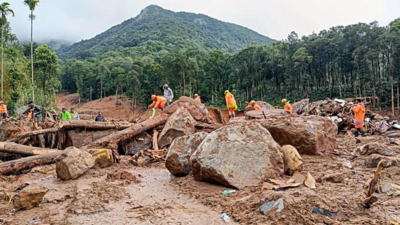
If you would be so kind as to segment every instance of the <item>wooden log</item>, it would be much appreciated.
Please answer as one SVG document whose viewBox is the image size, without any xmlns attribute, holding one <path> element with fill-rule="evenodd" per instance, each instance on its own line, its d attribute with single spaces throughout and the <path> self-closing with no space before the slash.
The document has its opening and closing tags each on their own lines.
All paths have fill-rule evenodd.
<svg viewBox="0 0 400 225">
<path fill-rule="evenodd" d="M 74 120 L 64 120 L 59 124 L 59 128 L 68 129 L 79 129 L 98 130 L 115 129 L 122 130 L 130 127 L 134 125 L 135 124 L 124 122 L 98 122 L 94 121 Z"/>
<path fill-rule="evenodd" d="M 41 155 L 27 157 L 15 160 L 0 163 L 0 174 L 5 174 L 13 172 L 15 172 L 32 168 L 36 166 L 49 164 L 54 163 L 56 159 L 62 152 L 63 151 L 57 151 L 59 152 L 55 152 Z"/>
<path fill-rule="evenodd" d="M 83 146 L 81 149 L 85 150 L 91 148 L 91 149 L 104 148 L 106 147 L 110 149 L 116 149 L 119 142 L 124 141 L 130 139 L 139 134 L 143 132 L 145 132 L 152 129 L 157 126 L 163 124 L 168 120 L 169 116 L 168 114 L 163 113 L 153 118 L 134 125 L 124 130 L 111 134 L 96 141 L 86 146 Z"/>
<path fill-rule="evenodd" d="M 56 133 L 58 130 L 58 128 L 48 128 L 50 129 L 45 129 L 32 131 L 20 134 L 19 135 L 15 137 L 8 141 L 11 142 L 17 142 L 21 140 L 26 138 L 43 134 L 54 133 Z"/>
<path fill-rule="evenodd" d="M 40 155 L 49 153 L 58 152 L 62 152 L 59 150 L 55 149 L 51 149 L 35 147 L 28 146 L 17 144 L 13 142 L 0 142 L 0 152 L 4 152 L 14 154 L 18 154 L 26 156 Z"/>
<path fill-rule="evenodd" d="M 159 151 L 157 150 L 159 150 L 158 145 L 158 137 L 159 131 L 158 133 L 157 129 L 153 129 L 153 141 L 152 139 L 153 143 L 153 150 Z"/>
<path fill-rule="evenodd" d="M 374 202 L 376 202 L 378 199 L 372 195 L 375 193 L 376 187 L 378 183 L 380 174 L 383 169 L 385 161 L 383 160 L 381 160 L 378 164 L 373 178 L 370 182 L 368 188 L 366 192 L 366 198 L 362 201 L 362 205 L 366 208 L 370 208 Z"/>
</svg>

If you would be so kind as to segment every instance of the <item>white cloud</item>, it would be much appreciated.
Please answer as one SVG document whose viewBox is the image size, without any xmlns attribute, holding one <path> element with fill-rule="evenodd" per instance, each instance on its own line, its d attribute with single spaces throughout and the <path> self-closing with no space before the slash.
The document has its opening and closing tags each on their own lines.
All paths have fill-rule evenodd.
<svg viewBox="0 0 400 225">
<path fill-rule="evenodd" d="M 396 0 L 249 0 L 245 1 L 241 0 L 118 0 L 111 1 L 98 0 L 41 0 L 40 4 L 35 13 L 37 17 L 34 24 L 34 39 L 41 40 L 62 39 L 76 42 L 82 39 L 88 39 L 130 18 L 137 16 L 143 8 L 151 4 L 155 4 L 173 11 L 182 11 L 206 14 L 220 20 L 233 23 L 247 27 L 272 38 L 284 40 L 291 31 L 295 31 L 300 35 L 305 35 L 339 25 L 346 25 L 361 22 L 369 23 L 376 20 L 382 25 L 386 25 L 395 18 L 399 17 L 400 1 Z M 28 40 L 30 36 L 30 23 L 28 18 L 29 12 L 27 7 L 23 5 L 22 0 L 9 0 L 11 7 L 16 12 L 16 17 L 10 19 L 12 28 L 20 40 Z"/>
</svg>

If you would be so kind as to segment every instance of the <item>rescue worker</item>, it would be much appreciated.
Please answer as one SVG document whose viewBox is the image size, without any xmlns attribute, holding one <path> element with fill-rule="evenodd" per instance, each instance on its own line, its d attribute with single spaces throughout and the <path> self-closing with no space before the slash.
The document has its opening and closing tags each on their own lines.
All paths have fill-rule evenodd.
<svg viewBox="0 0 400 225">
<path fill-rule="evenodd" d="M 62 108 L 62 114 L 61 119 L 64 120 L 71 120 L 71 115 L 67 110 L 66 108 Z"/>
<path fill-rule="evenodd" d="M 172 88 L 169 88 L 168 84 L 166 84 L 162 87 L 164 87 L 164 97 L 167 101 L 165 108 L 169 106 L 172 102 L 174 97 L 173 92 L 171 89 Z"/>
<path fill-rule="evenodd" d="M 105 119 L 101 112 L 99 111 L 97 116 L 95 118 L 96 123 L 97 122 L 101 122 L 105 121 Z"/>
<path fill-rule="evenodd" d="M 71 116 L 73 120 L 80 120 L 80 118 L 78 112 L 76 112 L 74 108 L 71 108 Z"/>
<path fill-rule="evenodd" d="M 365 134 L 363 130 L 362 130 L 363 128 L 365 116 L 366 109 L 364 104 L 361 99 L 357 99 L 357 105 L 352 108 L 355 114 L 355 118 L 354 120 L 356 130 L 354 134 L 357 138 L 360 132 L 362 136 L 365 136 Z"/>
<path fill-rule="evenodd" d="M 32 112 L 31 119 L 37 118 L 37 122 L 41 122 L 42 120 L 42 116 L 40 107 L 35 105 L 31 100 L 28 104 L 30 108 L 31 110 L 32 108 Z"/>
<path fill-rule="evenodd" d="M 261 110 L 261 108 L 258 104 L 257 105 L 253 99 L 252 101 L 249 101 L 251 102 L 247 105 L 254 107 L 255 110 Z"/>
<path fill-rule="evenodd" d="M 235 111 L 237 110 L 237 106 L 235 98 L 233 94 L 232 94 L 227 90 L 224 92 L 225 96 L 226 104 L 229 111 L 229 119 L 234 118 L 235 118 Z"/>
<path fill-rule="evenodd" d="M 4 118 L 4 119 L 8 117 L 9 117 L 7 108 L 7 104 L 6 106 L 3 101 L 0 101 L 0 118 Z"/>
<path fill-rule="evenodd" d="M 284 109 L 285 111 L 290 113 L 291 115 L 293 112 L 293 108 L 289 101 L 286 99 L 282 99 L 281 102 L 284 106 Z"/>
<path fill-rule="evenodd" d="M 149 104 L 149 108 L 154 107 L 154 108 L 158 108 L 162 110 L 163 110 L 165 106 L 167 103 L 167 99 L 165 97 L 161 96 L 152 95 L 151 98 L 153 101 L 153 102 L 150 106 Z"/>
<path fill-rule="evenodd" d="M 194 100 L 199 103 L 202 103 L 200 96 L 197 94 L 195 94 L 195 99 Z"/>
</svg>

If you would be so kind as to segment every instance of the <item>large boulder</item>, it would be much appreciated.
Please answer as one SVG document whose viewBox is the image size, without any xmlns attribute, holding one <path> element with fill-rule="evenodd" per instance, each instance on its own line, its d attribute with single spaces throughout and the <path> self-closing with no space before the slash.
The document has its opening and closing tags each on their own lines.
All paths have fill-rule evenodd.
<svg viewBox="0 0 400 225">
<path fill-rule="evenodd" d="M 74 147 L 70 147 L 63 151 L 61 155 L 57 157 L 56 162 L 56 170 L 57 176 L 62 180 L 69 180 L 78 178 L 95 165 L 95 160 L 93 156 L 87 152 L 81 150 Z"/>
<path fill-rule="evenodd" d="M 262 126 L 268 129 L 275 141 L 281 145 L 291 145 L 297 149 L 300 154 L 307 154 L 312 155 L 321 154 L 324 152 L 332 152 L 336 147 L 336 138 L 338 127 L 329 120 L 325 118 L 317 116 L 308 116 L 306 117 L 291 117 L 262 120 L 259 121 Z"/>
<path fill-rule="evenodd" d="M 204 132 L 200 132 L 192 135 L 179 137 L 174 140 L 170 147 L 167 155 L 165 164 L 170 173 L 176 176 L 185 176 L 189 174 L 191 170 L 190 162 L 190 158 L 197 148 L 202 141 L 207 137 L 208 133 Z"/>
<path fill-rule="evenodd" d="M 276 109 L 273 106 L 268 103 L 264 101 L 256 101 L 256 104 L 260 106 L 263 109 L 261 110 L 265 110 Z M 252 111 L 256 109 L 252 106 L 248 106 L 250 105 L 246 106 L 245 111 L 245 113 L 249 111 Z"/>
<path fill-rule="evenodd" d="M 171 144 L 175 138 L 187 135 L 193 134 L 195 131 L 195 126 L 197 122 L 196 121 L 188 111 L 184 107 L 180 107 L 173 113 L 167 121 L 164 128 L 161 133 L 159 137 L 158 143 L 160 148 L 163 148 Z"/>
<path fill-rule="evenodd" d="M 302 113 L 305 106 L 309 104 L 309 99 L 303 99 L 303 100 L 296 102 L 292 104 L 293 109 L 293 113 L 301 114 Z"/>
<path fill-rule="evenodd" d="M 257 110 L 247 111 L 245 114 L 245 119 L 248 120 L 271 118 L 281 118 L 286 116 L 288 114 L 282 109 L 269 109 L 260 111 L 262 110 L 255 111 Z"/>
<path fill-rule="evenodd" d="M 283 162 L 279 144 L 275 142 L 269 132 L 258 123 L 254 122 L 235 122 L 225 126 L 209 134 L 193 154 L 190 159 L 193 173 L 195 180 L 202 181 L 201 180 L 219 183 L 223 185 L 240 189 L 249 186 L 253 186 L 258 184 L 268 178 L 274 178 L 280 173 L 283 168 Z"/>
<path fill-rule="evenodd" d="M 25 209 L 23 210 L 28 210 L 39 205 L 42 200 L 44 196 L 49 190 L 46 188 L 40 185 L 33 183 L 34 184 L 30 184 L 18 192 L 13 199 L 13 203 L 14 207 L 18 210 Z"/>
<path fill-rule="evenodd" d="M 178 108 L 183 107 L 190 113 L 195 120 L 208 123 L 213 123 L 213 121 L 205 105 L 197 102 L 193 99 L 185 96 L 181 96 L 178 100 L 174 102 L 163 111 L 165 113 L 171 114 L 175 113 L 178 109 Z"/>
</svg>

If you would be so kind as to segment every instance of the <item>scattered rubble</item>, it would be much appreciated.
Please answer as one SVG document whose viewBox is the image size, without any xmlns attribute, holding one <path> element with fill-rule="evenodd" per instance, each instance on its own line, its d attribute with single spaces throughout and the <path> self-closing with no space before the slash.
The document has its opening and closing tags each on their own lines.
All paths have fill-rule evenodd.
<svg viewBox="0 0 400 225">
<path fill-rule="evenodd" d="M 80 150 L 74 147 L 71 147 L 63 151 L 61 155 L 57 157 L 56 162 L 56 167 L 57 177 L 64 181 L 78 178 L 95 165 L 95 160 L 92 155 L 85 151 Z"/>
<path fill-rule="evenodd" d="M 376 168 L 380 161 L 381 162 L 383 159 L 383 167 L 386 168 L 394 166 L 398 166 L 399 164 L 400 159 L 396 157 L 389 157 L 377 154 L 373 154 L 371 155 L 365 159 L 364 165 L 368 168 Z"/>
<path fill-rule="evenodd" d="M 271 210 L 276 207 L 276 212 L 281 212 L 284 208 L 284 202 L 282 198 L 281 198 L 276 201 L 272 201 L 266 202 L 260 207 L 260 212 L 265 215 L 265 214 Z"/>
</svg>

